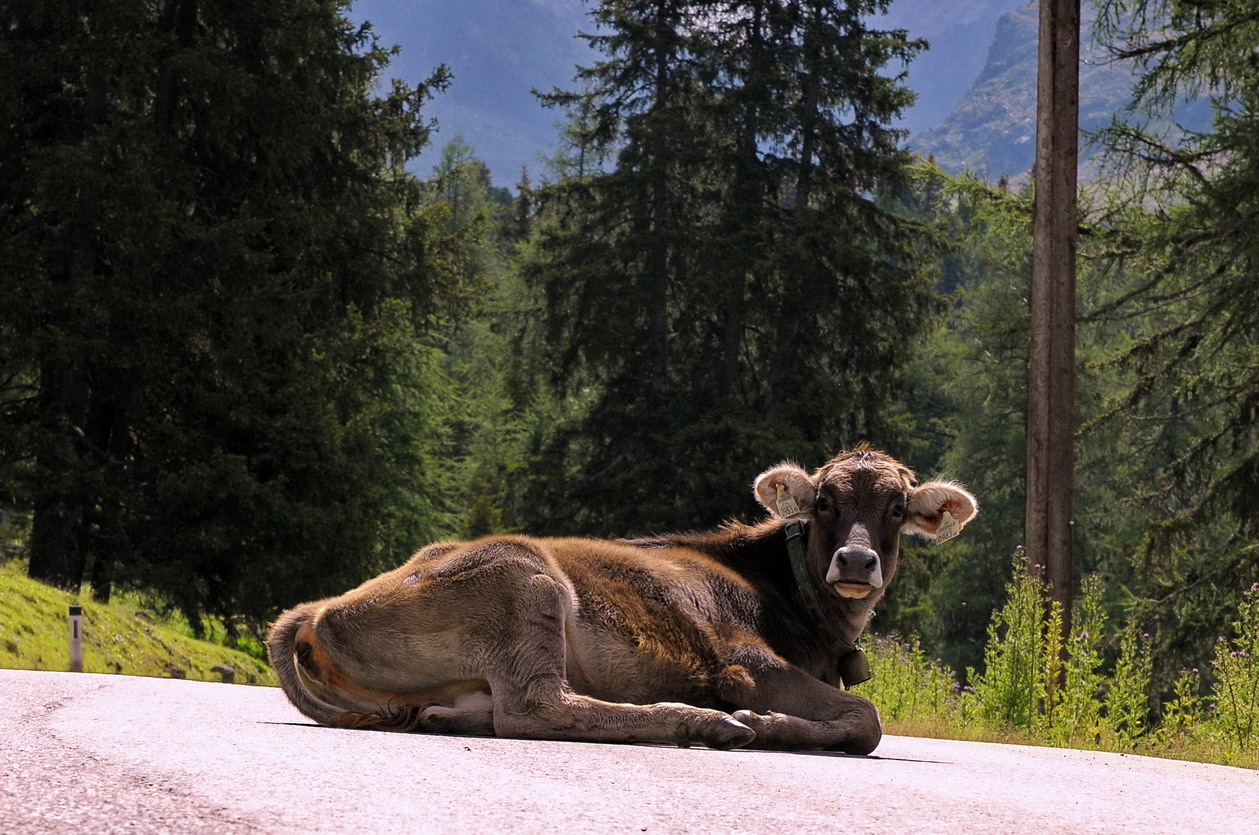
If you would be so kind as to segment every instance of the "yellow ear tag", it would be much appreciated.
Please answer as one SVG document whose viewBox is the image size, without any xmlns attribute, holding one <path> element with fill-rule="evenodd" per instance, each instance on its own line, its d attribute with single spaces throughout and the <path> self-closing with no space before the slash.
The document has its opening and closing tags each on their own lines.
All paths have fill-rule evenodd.
<svg viewBox="0 0 1259 835">
<path fill-rule="evenodd" d="M 936 540 L 939 542 L 947 541 L 957 536 L 961 530 L 961 526 L 956 518 L 954 518 L 947 510 L 943 512 L 940 524 L 936 531 Z"/>
<path fill-rule="evenodd" d="M 776 490 L 777 496 L 776 501 L 777 511 L 781 517 L 786 518 L 799 513 L 800 509 L 797 502 L 790 494 L 781 482 L 776 484 Z"/>
</svg>

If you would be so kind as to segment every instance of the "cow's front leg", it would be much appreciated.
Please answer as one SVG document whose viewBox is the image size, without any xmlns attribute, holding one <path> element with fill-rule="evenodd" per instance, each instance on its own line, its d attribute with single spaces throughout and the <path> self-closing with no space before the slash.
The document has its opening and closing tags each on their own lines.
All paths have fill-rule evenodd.
<svg viewBox="0 0 1259 835">
<path fill-rule="evenodd" d="M 734 719 L 752 729 L 756 734 L 756 739 L 745 747 L 778 750 L 835 750 L 850 754 L 864 755 L 873 752 L 881 740 L 882 729 L 877 710 L 872 703 L 860 697 L 851 696 L 862 704 L 853 705 L 847 717 L 831 720 L 810 720 L 787 714 L 772 712 L 763 714 L 748 710 L 739 710 L 732 714 Z"/>
<path fill-rule="evenodd" d="M 756 738 L 748 747 L 788 750 L 816 749 L 835 750 L 853 754 L 868 754 L 876 748 L 882 738 L 882 726 L 877 709 L 869 700 L 827 684 L 762 648 L 748 648 L 738 654 L 738 663 L 728 666 L 721 694 L 722 700 L 740 709 L 733 714 L 735 719 L 756 731 Z"/>
</svg>

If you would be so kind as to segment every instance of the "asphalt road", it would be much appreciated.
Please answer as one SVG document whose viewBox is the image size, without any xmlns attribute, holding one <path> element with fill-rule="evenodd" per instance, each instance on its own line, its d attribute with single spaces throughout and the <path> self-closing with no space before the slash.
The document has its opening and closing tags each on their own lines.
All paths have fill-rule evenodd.
<svg viewBox="0 0 1259 835">
<path fill-rule="evenodd" d="M 529 741 L 340 730 L 316 727 L 290 706 L 278 689 L 116 676 L 0 670 L 0 833 L 300 832 L 682 832 L 1187 832 L 1259 833 L 1259 772 L 1125 755 L 890 737 L 869 757 Z"/>
</svg>

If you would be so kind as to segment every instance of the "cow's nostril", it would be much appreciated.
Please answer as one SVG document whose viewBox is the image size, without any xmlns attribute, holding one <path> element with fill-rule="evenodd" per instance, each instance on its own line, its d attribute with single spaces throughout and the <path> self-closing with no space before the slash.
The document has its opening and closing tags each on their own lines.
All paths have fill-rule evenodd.
<svg viewBox="0 0 1259 835">
<path fill-rule="evenodd" d="M 883 584 L 879 555 L 874 549 L 860 545 L 845 545 L 834 552 L 826 578 L 826 582 L 854 585 L 862 585 L 880 588 Z"/>
<path fill-rule="evenodd" d="M 838 548 L 833 556 L 835 567 L 839 569 L 850 568 L 872 572 L 878 569 L 879 559 L 877 552 L 870 548 L 853 545 Z"/>
</svg>

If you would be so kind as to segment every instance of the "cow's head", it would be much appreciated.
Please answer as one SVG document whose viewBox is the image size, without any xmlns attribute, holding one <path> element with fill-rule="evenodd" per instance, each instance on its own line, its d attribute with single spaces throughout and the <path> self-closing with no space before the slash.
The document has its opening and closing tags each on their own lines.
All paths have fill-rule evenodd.
<svg viewBox="0 0 1259 835">
<path fill-rule="evenodd" d="M 884 453 L 866 449 L 840 453 L 811 476 L 795 464 L 784 463 L 771 468 L 757 478 L 753 488 L 759 501 L 775 515 L 803 520 L 809 530 L 807 558 L 810 568 L 839 598 L 867 599 L 872 605 L 895 574 L 902 531 L 931 539 L 951 536 L 977 514 L 977 499 L 958 484 L 948 481 L 916 482 L 912 471 Z"/>
</svg>

